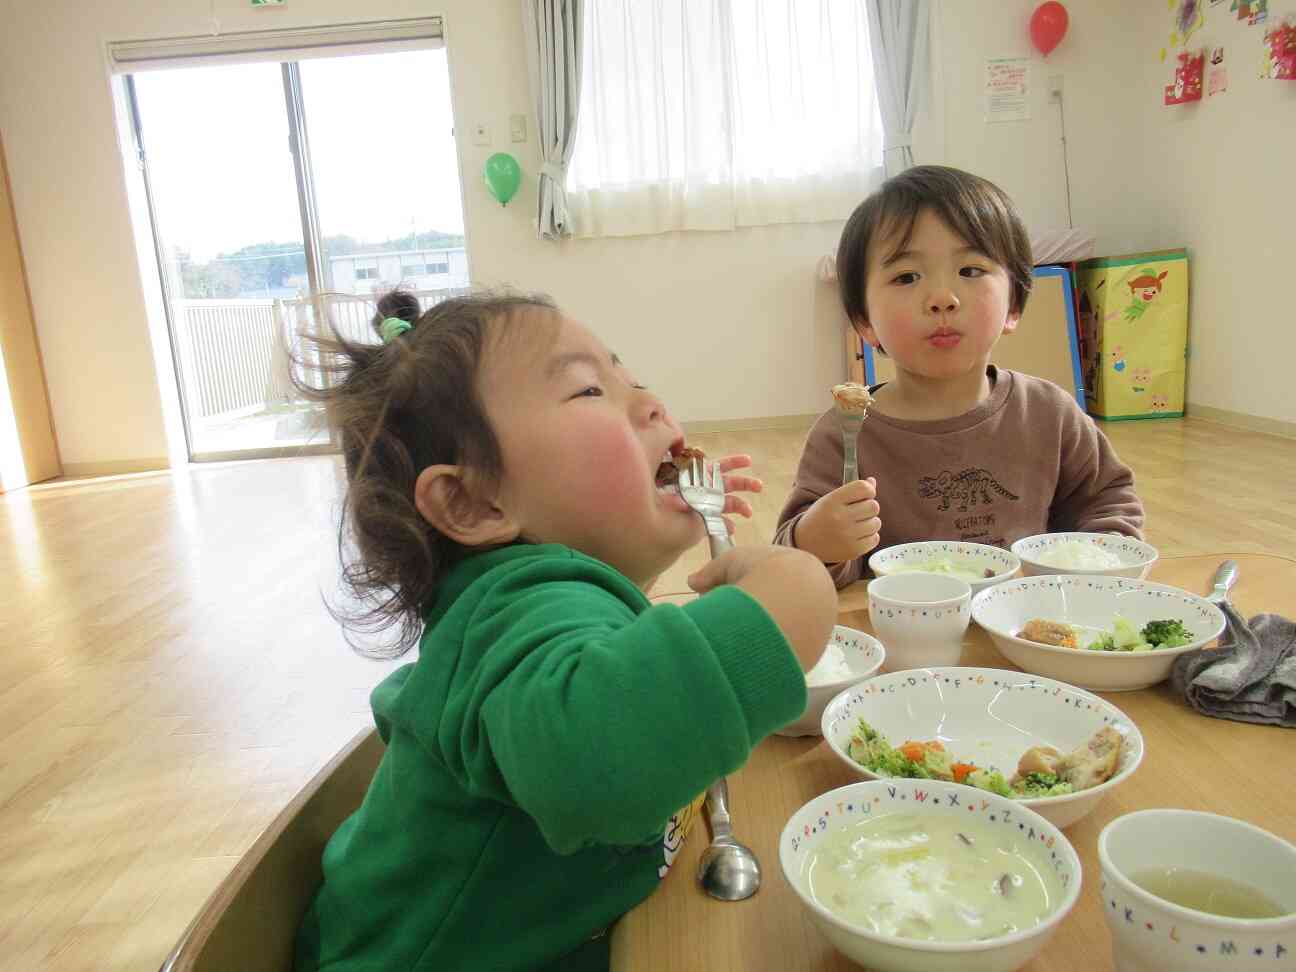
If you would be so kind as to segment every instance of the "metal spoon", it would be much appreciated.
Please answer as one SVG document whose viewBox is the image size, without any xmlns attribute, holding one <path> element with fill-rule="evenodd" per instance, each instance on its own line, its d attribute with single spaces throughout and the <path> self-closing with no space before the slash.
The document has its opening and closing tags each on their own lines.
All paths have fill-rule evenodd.
<svg viewBox="0 0 1296 972">
<path fill-rule="evenodd" d="M 753 852 L 733 838 L 728 805 L 727 781 L 722 778 L 708 789 L 706 799 L 712 842 L 703 853 L 698 870 L 698 880 L 708 895 L 721 900 L 736 901 L 745 899 L 756 893 L 760 885 L 760 866 Z"/>
<path fill-rule="evenodd" d="M 1238 574 L 1238 568 L 1236 562 L 1232 560 L 1225 560 L 1218 568 L 1214 578 L 1214 584 L 1212 592 L 1207 595 L 1207 600 L 1217 603 L 1227 602 L 1230 590 L 1236 582 Z"/>
</svg>

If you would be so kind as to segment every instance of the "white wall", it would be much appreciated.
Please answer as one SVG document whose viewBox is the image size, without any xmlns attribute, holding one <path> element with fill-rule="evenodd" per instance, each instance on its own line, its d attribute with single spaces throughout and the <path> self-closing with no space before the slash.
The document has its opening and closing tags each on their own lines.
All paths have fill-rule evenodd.
<svg viewBox="0 0 1296 972">
<path fill-rule="evenodd" d="M 445 14 L 456 123 L 461 132 L 482 121 L 497 135 L 493 147 L 460 144 L 466 229 L 475 282 L 547 291 L 575 315 L 591 323 L 685 421 L 810 414 L 824 407 L 827 386 L 843 377 L 840 311 L 832 288 L 815 282 L 814 261 L 834 248 L 841 224 L 829 223 L 627 239 L 542 242 L 533 234 L 535 143 L 507 143 L 508 115 L 531 110 L 517 0 L 368 0 L 296 0 L 281 10 L 250 10 L 242 0 L 216 0 L 215 10 L 223 30 Z M 167 455 L 166 427 L 149 329 L 159 323 L 154 274 L 134 248 L 125 177 L 102 46 L 106 40 L 206 33 L 211 28 L 209 0 L 51 0 L 41 4 L 10 4 L 0 47 L 0 127 L 5 133 L 18 216 L 63 459 L 69 467 L 155 459 Z M 1071 0 L 1072 26 L 1067 40 L 1036 73 L 1036 109 L 1028 122 L 986 126 L 980 117 L 980 87 L 984 58 L 1029 53 L 1025 30 L 1030 0 L 943 0 L 938 14 L 938 91 L 915 137 L 918 161 L 948 161 L 1001 181 L 1035 229 L 1065 224 L 1056 108 L 1045 101 L 1044 78 L 1064 74 L 1075 222 L 1096 232 L 1101 248 L 1119 250 L 1187 240 L 1187 216 L 1163 231 L 1162 186 L 1151 191 L 1140 161 L 1146 51 L 1154 20 L 1119 0 Z M 479 174 L 485 158 L 497 149 L 515 153 L 528 177 L 515 200 L 503 209 L 487 195 Z M 1253 382 L 1244 410 L 1276 417 L 1291 409 Z M 1214 402 L 1238 402 L 1200 365 L 1193 370 Z M 1111 160 L 1118 150 L 1127 154 L 1128 170 Z M 1210 310 L 1199 332 L 1220 323 Z M 1211 203 L 1222 212 L 1233 207 L 1227 198 Z M 1199 262 L 1203 300 L 1209 278 Z"/>
<path fill-rule="evenodd" d="M 1149 245 L 1155 209 L 1142 203 L 1136 190 L 1112 164 L 1124 145 L 1126 156 L 1137 155 L 1139 117 L 1131 107 L 1132 87 L 1148 44 L 1130 26 L 1130 8 L 1142 5 L 1164 10 L 1164 3 L 1121 0 L 1067 0 L 1071 23 L 1063 42 L 1045 59 L 1031 45 L 1026 24 L 1039 0 L 1001 0 L 997 2 L 937 0 L 940 50 L 935 63 L 942 95 L 945 162 L 990 178 L 1010 194 L 1031 229 L 1067 227 L 1066 193 L 1061 136 L 1063 111 L 1065 117 L 1074 226 L 1096 234 L 1098 253 L 1124 252 Z M 986 124 L 982 82 L 986 58 L 1031 56 L 1030 120 Z M 1063 106 L 1050 102 L 1047 83 L 1054 74 L 1063 78 Z"/>
<path fill-rule="evenodd" d="M 1296 156 L 1296 82 L 1259 79 L 1263 27 L 1237 22 L 1227 3 L 1207 7 L 1206 25 L 1190 39 L 1191 46 L 1224 46 L 1229 78 L 1228 92 L 1194 104 L 1166 107 L 1161 104 L 1162 87 L 1174 77 L 1170 57 L 1161 65 L 1157 53 L 1168 36 L 1170 18 L 1160 4 L 1151 3 L 1136 23 L 1143 40 L 1133 97 L 1144 139 L 1143 168 L 1131 171 L 1126 192 L 1151 211 L 1156 232 L 1149 241 L 1154 246 L 1188 246 L 1190 259 L 1190 360 L 1187 387 L 1190 413 L 1194 405 L 1289 423 L 1296 422 L 1296 397 L 1291 370 L 1296 360 L 1296 306 L 1290 290 L 1296 234 L 1296 192 L 1291 175 Z M 1269 0 L 1271 20 L 1296 13 L 1296 0 Z"/>
</svg>

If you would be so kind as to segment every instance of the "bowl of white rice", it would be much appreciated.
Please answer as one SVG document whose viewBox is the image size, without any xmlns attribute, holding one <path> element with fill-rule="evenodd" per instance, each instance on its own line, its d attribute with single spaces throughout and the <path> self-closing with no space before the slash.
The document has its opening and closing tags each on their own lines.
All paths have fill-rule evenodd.
<svg viewBox="0 0 1296 972">
<path fill-rule="evenodd" d="M 1027 537 L 1012 543 L 1011 550 L 1021 561 L 1023 576 L 1083 574 L 1126 577 L 1144 580 L 1159 556 L 1156 548 L 1146 542 L 1117 534 L 1085 532 L 1058 532 Z"/>
<path fill-rule="evenodd" d="M 819 661 L 806 675 L 808 698 L 807 708 L 799 719 L 778 731 L 778 735 L 789 736 L 821 735 L 822 713 L 830 700 L 842 691 L 870 678 L 879 672 L 885 659 L 885 649 L 880 641 L 868 634 L 850 627 L 837 625 Z"/>
</svg>

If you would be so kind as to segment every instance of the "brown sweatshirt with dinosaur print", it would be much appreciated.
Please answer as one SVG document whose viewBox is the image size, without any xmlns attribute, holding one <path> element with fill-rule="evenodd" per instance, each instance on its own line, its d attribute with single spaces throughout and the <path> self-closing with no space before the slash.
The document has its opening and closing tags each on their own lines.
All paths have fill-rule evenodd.
<svg viewBox="0 0 1296 972">
<path fill-rule="evenodd" d="M 1145 512 L 1135 491 L 1132 471 L 1120 461 L 1105 436 L 1070 394 L 1048 381 L 991 366 L 987 371 L 993 386 L 987 399 L 965 414 L 941 421 L 903 421 L 870 410 L 856 441 L 860 478 L 875 477 L 882 525 L 879 548 L 919 540 L 961 540 L 1006 547 L 1019 538 L 1047 532 L 1070 531 L 1115 532 L 1140 539 Z M 832 409 L 821 416 L 808 435 L 791 492 L 779 516 L 774 542 L 794 547 L 797 521 L 817 499 L 842 485 L 843 445 L 837 414 Z M 867 556 L 829 567 L 839 588 L 864 576 Z"/>
</svg>

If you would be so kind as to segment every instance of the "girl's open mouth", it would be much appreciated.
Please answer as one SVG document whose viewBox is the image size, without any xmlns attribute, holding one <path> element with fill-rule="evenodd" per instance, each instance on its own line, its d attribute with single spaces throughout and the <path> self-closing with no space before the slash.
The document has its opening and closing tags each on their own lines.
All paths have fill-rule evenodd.
<svg viewBox="0 0 1296 972">
<path fill-rule="evenodd" d="M 655 483 L 658 489 L 664 489 L 673 490 L 679 479 L 680 472 L 689 467 L 693 459 L 704 460 L 705 456 L 702 450 L 690 447 L 686 447 L 681 444 L 672 446 L 670 451 L 664 454 L 655 476 Z"/>
</svg>

